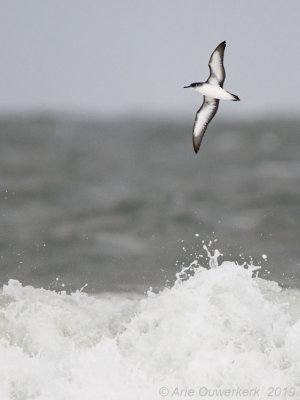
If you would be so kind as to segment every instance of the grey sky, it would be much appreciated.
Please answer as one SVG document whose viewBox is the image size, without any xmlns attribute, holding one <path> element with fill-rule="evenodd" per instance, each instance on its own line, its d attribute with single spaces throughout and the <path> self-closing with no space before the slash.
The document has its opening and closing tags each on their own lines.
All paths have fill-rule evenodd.
<svg viewBox="0 0 300 400">
<path fill-rule="evenodd" d="M 227 40 L 225 59 L 227 76 L 224 87 L 240 96 L 242 102 L 224 104 L 220 109 L 221 113 L 234 112 L 240 115 L 258 110 L 276 113 L 281 111 L 296 113 L 300 106 L 299 90 L 300 86 L 300 4 L 299 0 L 279 1 L 227 1 L 165 0 L 158 1 L 100 0 L 11 0 L 1 2 L 1 14 L 0 35 L 1 40 L 0 111 L 8 111 L 30 109 L 78 110 L 105 113 L 146 112 L 191 113 L 202 103 L 201 97 L 191 91 L 182 89 L 183 85 L 198 80 L 206 80 L 208 76 L 208 60 L 211 52 L 220 41 Z"/>
</svg>

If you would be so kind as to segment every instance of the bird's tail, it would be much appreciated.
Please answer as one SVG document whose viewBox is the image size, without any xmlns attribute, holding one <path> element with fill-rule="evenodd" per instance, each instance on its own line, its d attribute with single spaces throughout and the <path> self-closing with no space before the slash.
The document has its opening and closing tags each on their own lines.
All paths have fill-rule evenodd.
<svg viewBox="0 0 300 400">
<path fill-rule="evenodd" d="M 232 97 L 232 99 L 230 100 L 235 101 L 240 101 L 240 98 L 238 96 L 231 93 L 230 93 Z"/>
</svg>

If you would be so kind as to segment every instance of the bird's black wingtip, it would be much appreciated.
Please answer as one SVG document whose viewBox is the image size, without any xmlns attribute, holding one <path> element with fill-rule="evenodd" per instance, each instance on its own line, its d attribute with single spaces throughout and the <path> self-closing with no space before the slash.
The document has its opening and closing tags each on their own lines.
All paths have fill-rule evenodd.
<svg viewBox="0 0 300 400">
<path fill-rule="evenodd" d="M 193 146 L 195 154 L 197 154 L 199 150 L 201 142 L 201 139 L 199 137 L 193 136 Z"/>
<path fill-rule="evenodd" d="M 219 50 L 223 50 L 224 51 L 226 47 L 226 41 L 224 41 L 220 43 L 216 48 L 216 51 L 218 49 Z"/>
</svg>

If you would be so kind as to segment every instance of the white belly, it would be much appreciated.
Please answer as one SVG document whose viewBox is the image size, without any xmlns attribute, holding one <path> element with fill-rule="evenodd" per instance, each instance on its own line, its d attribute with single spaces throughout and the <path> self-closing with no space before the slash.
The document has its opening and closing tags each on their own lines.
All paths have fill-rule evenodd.
<svg viewBox="0 0 300 400">
<path fill-rule="evenodd" d="M 196 90 L 200 93 L 205 96 L 210 97 L 217 99 L 224 100 L 231 100 L 234 98 L 231 94 L 227 92 L 222 88 L 221 87 L 208 84 L 204 84 L 196 88 Z"/>
</svg>

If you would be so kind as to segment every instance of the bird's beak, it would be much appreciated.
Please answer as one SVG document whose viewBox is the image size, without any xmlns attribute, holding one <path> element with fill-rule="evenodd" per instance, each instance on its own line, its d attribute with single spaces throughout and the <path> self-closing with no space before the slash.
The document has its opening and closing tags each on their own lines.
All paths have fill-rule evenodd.
<svg viewBox="0 0 300 400">
<path fill-rule="evenodd" d="M 190 84 L 189 86 L 185 86 L 182 88 L 190 88 Z"/>
</svg>

